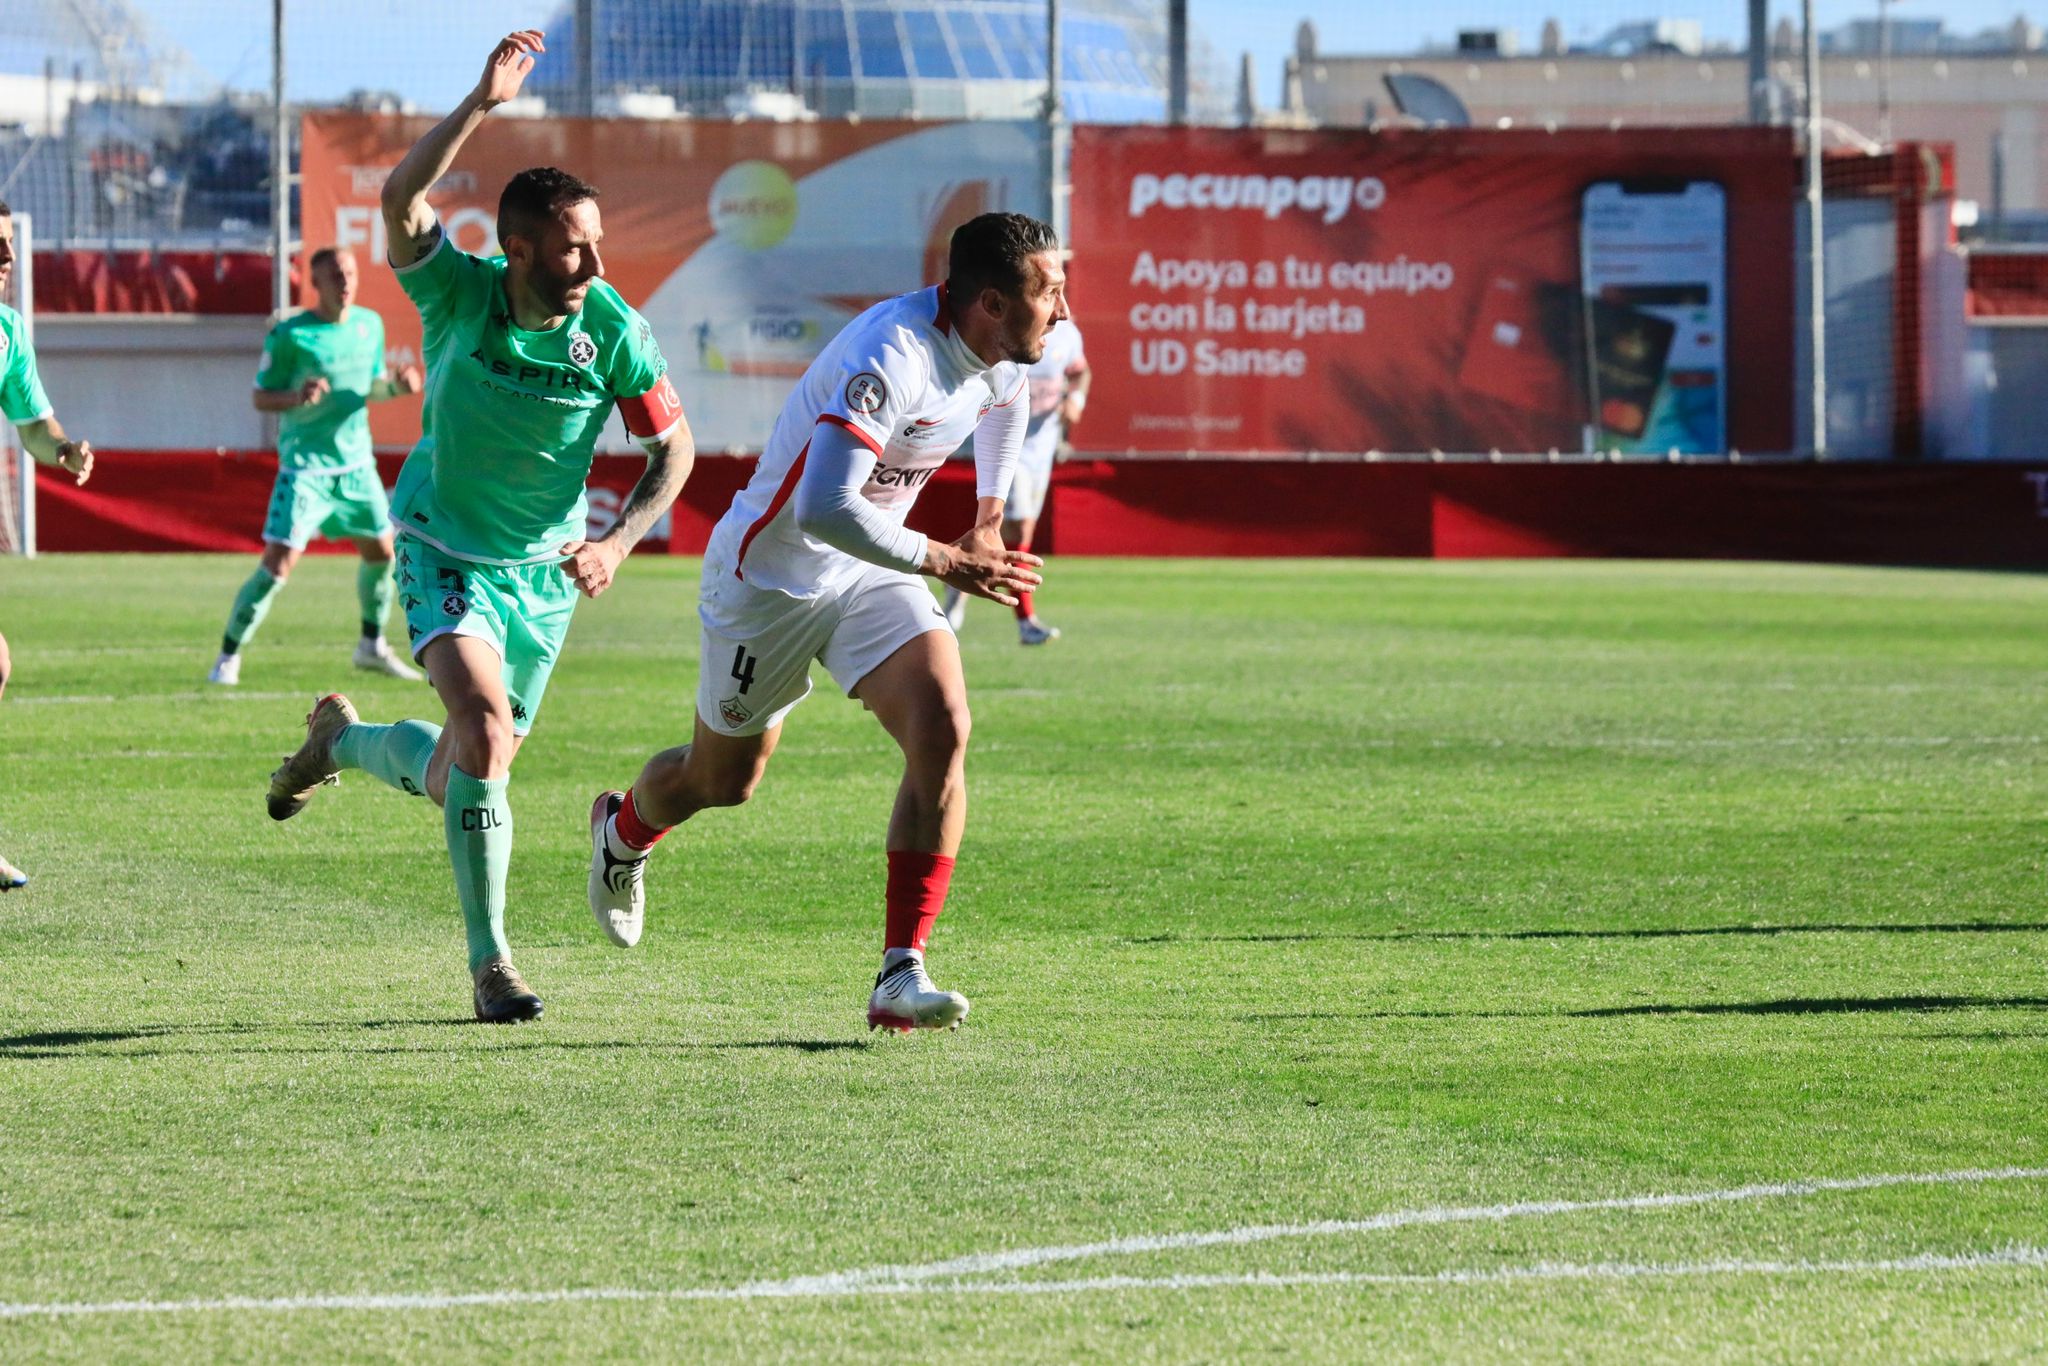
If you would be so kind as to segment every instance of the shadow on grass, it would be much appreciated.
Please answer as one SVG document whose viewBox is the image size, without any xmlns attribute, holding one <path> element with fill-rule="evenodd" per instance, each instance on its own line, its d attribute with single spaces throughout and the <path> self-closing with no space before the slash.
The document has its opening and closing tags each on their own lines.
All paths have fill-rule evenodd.
<svg viewBox="0 0 2048 1366">
<path fill-rule="evenodd" d="M 1398 942 L 1440 940 L 1586 940 L 1751 936 L 1764 937 L 1805 934 L 1915 934 L 2048 933 L 2048 922 L 1972 922 L 1923 924 L 1838 924 L 1647 928 L 1631 929 L 1463 930 L 1407 930 L 1376 932 L 1281 932 L 1228 935 L 1160 935 L 1124 939 L 1124 944 L 1153 945 L 1180 943 L 1308 943 L 1326 941 Z"/>
<path fill-rule="evenodd" d="M 1785 998 L 1776 1000 L 1674 1004 L 1659 1003 L 1566 1010 L 1443 1010 L 1267 1013 L 1242 1017 L 1253 1022 L 1302 1021 L 1345 1019 L 1597 1019 L 1650 1016 L 1783 1015 L 1813 1015 L 1980 1010 L 2048 1010 L 2048 997 L 2000 997 L 1933 995 L 1902 995 L 1866 997 Z"/>
<path fill-rule="evenodd" d="M 486 1027 L 464 1018 L 441 1018 L 194 1025 L 144 1025 L 128 1028 L 43 1031 L 0 1037 L 0 1060 L 75 1057 L 137 1058 L 188 1055 L 382 1054 L 447 1053 L 449 1045 L 355 1047 L 338 1035 L 332 1044 L 310 1045 L 292 1043 L 104 1050 L 96 1046 L 141 1041 L 346 1031 L 452 1027 L 475 1030 L 492 1039 L 511 1038 L 520 1049 L 571 1051 L 670 1051 L 784 1050 L 809 1054 L 867 1050 L 871 1045 L 866 1039 L 806 1039 L 784 1038 L 731 1041 L 661 1041 L 556 1039 L 549 1036 L 544 1025 Z"/>
</svg>

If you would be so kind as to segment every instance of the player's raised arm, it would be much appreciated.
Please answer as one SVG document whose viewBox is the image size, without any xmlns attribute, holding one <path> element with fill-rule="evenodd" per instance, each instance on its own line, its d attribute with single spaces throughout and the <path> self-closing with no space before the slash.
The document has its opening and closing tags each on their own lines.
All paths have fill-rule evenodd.
<svg viewBox="0 0 2048 1366">
<path fill-rule="evenodd" d="M 401 269 L 425 255 L 432 247 L 439 228 L 426 196 L 430 188 L 447 173 L 464 142 L 492 108 L 517 96 L 538 55 L 546 50 L 539 30 L 521 30 L 508 35 L 494 47 L 477 85 L 454 110 L 416 143 L 386 181 L 381 201 L 388 236 L 390 265 Z"/>
</svg>

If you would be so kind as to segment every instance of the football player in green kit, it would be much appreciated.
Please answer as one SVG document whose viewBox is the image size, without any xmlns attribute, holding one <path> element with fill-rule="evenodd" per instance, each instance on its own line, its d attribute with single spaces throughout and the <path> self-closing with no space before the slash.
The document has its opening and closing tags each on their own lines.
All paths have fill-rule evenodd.
<svg viewBox="0 0 2048 1366">
<path fill-rule="evenodd" d="M 40 380 L 36 359 L 21 314 L 0 303 L 0 416 L 14 424 L 25 449 L 37 462 L 63 468 L 81 486 L 88 480 L 95 459 L 89 442 L 69 438 L 59 421 Z M 0 200 L 0 292 L 6 287 L 16 259 L 12 210 L 6 202 Z M 0 893 L 27 885 L 29 876 L 0 856 Z M 4 692 L 11 659 L 4 636 L 0 636 L 0 692 Z"/>
<path fill-rule="evenodd" d="M 426 198 L 491 109 L 516 96 L 543 45 L 539 32 L 521 30 L 497 44 L 475 89 L 399 162 L 382 192 L 391 263 L 422 318 L 427 380 L 421 438 L 401 471 L 393 497 L 399 595 L 414 651 L 446 710 L 445 727 L 419 720 L 366 725 L 339 693 L 320 698 L 308 719 L 306 741 L 272 776 L 267 802 L 273 819 L 293 817 L 342 769 L 361 769 L 402 792 L 427 795 L 443 806 L 445 836 L 466 928 L 476 1017 L 489 1023 L 536 1018 L 543 1002 L 512 966 L 503 922 L 514 818 L 506 794 L 510 767 L 534 721 L 578 596 L 604 592 L 627 553 L 674 500 L 694 460 L 692 438 L 651 329 L 603 279 L 597 189 L 553 167 L 522 171 L 503 189 L 496 222 L 503 256 L 475 258 L 449 242 Z M 605 535 L 585 540 L 587 478 L 595 444 L 614 406 L 648 454 L 648 467 Z"/>
<path fill-rule="evenodd" d="M 267 336 L 253 399 L 257 410 L 279 414 L 279 469 L 263 531 L 265 547 L 259 566 L 237 593 L 209 682 L 230 686 L 240 683 L 242 649 L 262 622 L 313 534 L 353 539 L 362 557 L 356 575 L 362 632 L 353 658 L 356 667 L 411 681 L 421 676 L 398 658 L 384 637 L 383 625 L 393 599 L 393 540 L 386 496 L 375 465 L 366 405 L 420 391 L 420 367 L 410 365 L 387 377 L 382 319 L 356 303 L 358 269 L 353 254 L 329 246 L 312 253 L 308 271 L 317 293 L 316 305 L 277 322 Z"/>
</svg>

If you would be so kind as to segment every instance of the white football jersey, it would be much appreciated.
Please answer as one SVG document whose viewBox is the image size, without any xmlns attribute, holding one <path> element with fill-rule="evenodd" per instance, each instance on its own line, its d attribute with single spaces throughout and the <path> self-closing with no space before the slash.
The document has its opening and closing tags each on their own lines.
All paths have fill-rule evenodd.
<svg viewBox="0 0 2048 1366">
<path fill-rule="evenodd" d="M 1022 366 L 1008 361 L 989 367 L 962 342 L 952 325 L 950 308 L 940 285 L 878 303 L 851 321 L 809 366 L 780 413 L 755 472 L 713 531 L 705 556 L 706 575 L 729 574 L 754 587 L 809 599 L 861 573 L 865 562 L 804 534 L 796 524 L 793 499 L 813 433 L 821 423 L 833 423 L 853 433 L 878 459 L 860 494 L 900 525 L 932 473 L 997 410 L 1022 402 L 1027 387 Z M 1010 449 L 1001 463 L 1005 486 L 1025 424 L 1006 420 L 991 426 Z M 981 497 L 1003 497 L 1007 488 L 979 487 Z"/>
<path fill-rule="evenodd" d="M 1064 433 L 1056 414 L 1071 387 L 1073 377 L 1087 368 L 1080 330 L 1071 320 L 1056 323 L 1047 334 L 1043 356 L 1026 371 L 1030 395 L 1029 419 L 1020 458 L 1030 468 L 1049 468 Z"/>
</svg>

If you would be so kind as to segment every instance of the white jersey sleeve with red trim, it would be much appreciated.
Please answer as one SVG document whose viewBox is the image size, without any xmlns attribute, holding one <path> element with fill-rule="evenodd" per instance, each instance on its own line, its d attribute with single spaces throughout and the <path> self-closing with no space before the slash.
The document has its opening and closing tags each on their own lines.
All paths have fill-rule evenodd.
<svg viewBox="0 0 2048 1366">
<path fill-rule="evenodd" d="M 998 370 L 1005 396 L 989 409 L 974 428 L 973 443 L 978 498 L 1006 499 L 1022 446 L 1029 416 L 1029 381 L 1026 373 L 1020 366 L 1006 365 Z"/>
<path fill-rule="evenodd" d="M 1078 325 L 1069 321 L 1065 326 L 1070 334 L 1071 341 L 1065 359 L 1064 373 L 1071 378 L 1090 369 L 1086 356 L 1082 336 Z"/>
<path fill-rule="evenodd" d="M 878 457 L 896 424 L 921 403 L 932 381 L 932 362 L 922 343 L 899 327 L 890 327 L 866 338 L 847 338 L 853 343 L 842 348 L 816 417 L 852 429 Z"/>
<path fill-rule="evenodd" d="M 912 573 L 921 570 L 927 549 L 927 537 L 902 525 L 861 493 L 877 465 L 876 455 L 850 426 L 821 419 L 813 434 L 795 492 L 793 509 L 800 532 L 868 563 Z"/>
</svg>

